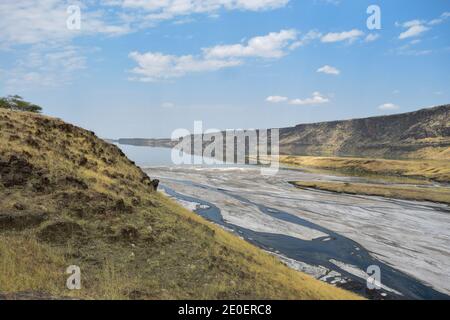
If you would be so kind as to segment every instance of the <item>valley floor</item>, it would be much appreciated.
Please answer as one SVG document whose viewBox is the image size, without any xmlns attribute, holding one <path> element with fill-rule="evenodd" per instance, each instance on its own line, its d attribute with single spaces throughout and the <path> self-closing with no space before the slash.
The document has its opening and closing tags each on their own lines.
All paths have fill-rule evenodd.
<svg viewBox="0 0 450 320">
<path fill-rule="evenodd" d="M 186 206 L 201 213 L 207 218 L 238 234 L 245 239 L 277 255 L 291 267 L 307 272 L 322 280 L 345 287 L 349 280 L 364 283 L 366 268 L 370 265 L 380 265 L 382 273 L 383 293 L 394 297 L 421 298 L 447 298 L 450 293 L 450 218 L 448 205 L 428 202 L 408 201 L 381 197 L 340 194 L 318 190 L 294 188 L 288 181 L 307 181 L 345 183 L 362 182 L 362 178 L 330 175 L 283 169 L 274 177 L 261 176 L 258 167 L 238 167 L 205 168 L 197 167 L 152 167 L 150 172 L 163 181 L 163 190 Z"/>
</svg>

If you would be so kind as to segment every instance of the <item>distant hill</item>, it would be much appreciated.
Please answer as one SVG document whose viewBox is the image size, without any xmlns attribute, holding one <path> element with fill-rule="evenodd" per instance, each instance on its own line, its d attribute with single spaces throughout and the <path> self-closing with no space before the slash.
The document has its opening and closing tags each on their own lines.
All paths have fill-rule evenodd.
<svg viewBox="0 0 450 320">
<path fill-rule="evenodd" d="M 309 124 L 301 124 L 294 127 L 280 129 L 280 153 L 288 155 L 335 156 L 348 156 L 398 159 L 406 158 L 427 159 L 450 159 L 450 105 L 445 105 L 432 108 L 424 109 L 414 112 L 385 116 Z"/>
<path fill-rule="evenodd" d="M 300 124 L 294 127 L 280 128 L 280 154 L 285 155 L 314 156 L 359 157 L 395 159 L 428 159 L 443 160 L 450 159 L 450 105 L 444 105 L 414 112 L 385 116 L 308 124 Z M 167 139 L 143 139 L 135 138 L 113 140 L 113 142 L 129 145 L 173 148 L 178 143 Z M 206 137 L 205 141 L 211 141 Z"/>
<path fill-rule="evenodd" d="M 32 298 L 73 297 L 87 299 L 275 299 L 324 299 L 355 298 L 356 296 L 288 268 L 272 256 L 184 209 L 155 190 L 157 183 L 151 179 L 115 146 L 100 139 L 93 133 L 56 119 L 31 113 L 0 110 L 0 298 Z M 66 267 L 76 265 L 81 268 L 82 290 L 70 292 L 66 287 Z"/>
<path fill-rule="evenodd" d="M 156 147 L 160 147 L 171 148 L 176 145 L 176 142 L 171 140 L 172 139 L 155 139 L 135 138 L 120 138 L 122 139 L 114 140 L 115 143 L 118 143 L 124 145 L 143 146 Z"/>
</svg>

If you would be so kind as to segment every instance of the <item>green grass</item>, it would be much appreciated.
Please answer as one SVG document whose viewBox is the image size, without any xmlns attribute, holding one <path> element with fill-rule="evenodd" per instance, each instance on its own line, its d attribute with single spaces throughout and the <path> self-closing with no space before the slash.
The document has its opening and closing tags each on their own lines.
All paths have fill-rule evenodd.
<svg viewBox="0 0 450 320">
<path fill-rule="evenodd" d="M 272 256 L 186 210 L 152 189 L 147 176 L 121 153 L 118 148 L 99 139 L 92 133 L 66 124 L 62 121 L 35 114 L 0 110 L 0 261 L 0 293 L 36 292 L 56 297 L 73 297 L 87 299 L 352 299 L 360 297 L 326 284 L 289 268 Z M 79 265 L 82 273 L 82 291 L 70 291 L 65 288 L 66 268 L 70 265 Z"/>
</svg>

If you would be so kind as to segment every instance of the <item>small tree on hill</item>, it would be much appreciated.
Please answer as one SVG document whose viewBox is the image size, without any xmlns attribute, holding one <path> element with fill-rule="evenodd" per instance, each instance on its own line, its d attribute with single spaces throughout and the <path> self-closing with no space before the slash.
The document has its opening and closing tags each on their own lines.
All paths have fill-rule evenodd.
<svg viewBox="0 0 450 320">
<path fill-rule="evenodd" d="M 1 98 L 0 99 L 0 108 L 2 108 L 17 111 L 25 111 L 29 112 L 40 113 L 42 109 L 40 106 L 31 103 L 26 101 L 24 101 L 22 97 L 17 95 L 9 95 L 9 96 Z"/>
</svg>

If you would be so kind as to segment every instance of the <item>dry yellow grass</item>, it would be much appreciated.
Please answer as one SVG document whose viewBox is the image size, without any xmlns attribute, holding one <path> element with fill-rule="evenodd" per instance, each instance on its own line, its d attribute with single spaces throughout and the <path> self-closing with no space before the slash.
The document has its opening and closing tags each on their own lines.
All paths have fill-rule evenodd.
<svg viewBox="0 0 450 320">
<path fill-rule="evenodd" d="M 357 183 L 328 182 L 316 181 L 296 181 L 291 183 L 300 188 L 310 188 L 327 191 L 360 195 L 382 196 L 383 197 L 409 200 L 426 201 L 437 202 L 450 204 L 450 188 L 423 187 L 407 186 L 394 186 L 377 184 Z"/>
<path fill-rule="evenodd" d="M 426 179 L 442 182 L 450 182 L 450 161 L 442 160 L 395 160 L 377 159 L 355 158 L 321 157 L 297 156 L 291 156 L 281 155 L 280 162 L 284 164 L 305 168 L 310 168 L 335 171 L 351 175 L 363 176 L 368 175 L 383 177 L 398 177 Z"/>
<path fill-rule="evenodd" d="M 0 110 L 0 161 L 4 174 L 0 174 L 0 217 L 7 217 L 0 221 L 0 293 L 16 293 L 22 291 L 40 292 L 57 297 L 74 297 L 86 299 L 360 299 L 357 295 L 337 288 L 290 269 L 275 258 L 178 205 L 152 189 L 142 171 L 132 163 L 114 146 L 102 141 L 89 132 L 66 124 L 60 120 L 33 114 Z M 65 288 L 66 268 L 70 265 L 79 265 L 82 273 L 82 291 L 70 291 Z M 45 213 L 45 221 L 40 221 L 40 213 Z M 28 216 L 28 221 L 16 217 Z"/>
<path fill-rule="evenodd" d="M 0 292 L 16 292 L 27 291 L 31 289 L 38 291 L 44 291 L 50 294 L 58 294 L 64 286 L 65 282 L 63 273 L 65 262 L 63 257 L 54 254 L 53 250 L 46 248 L 38 243 L 35 239 L 24 236 L 20 238 L 0 235 Z"/>
</svg>

